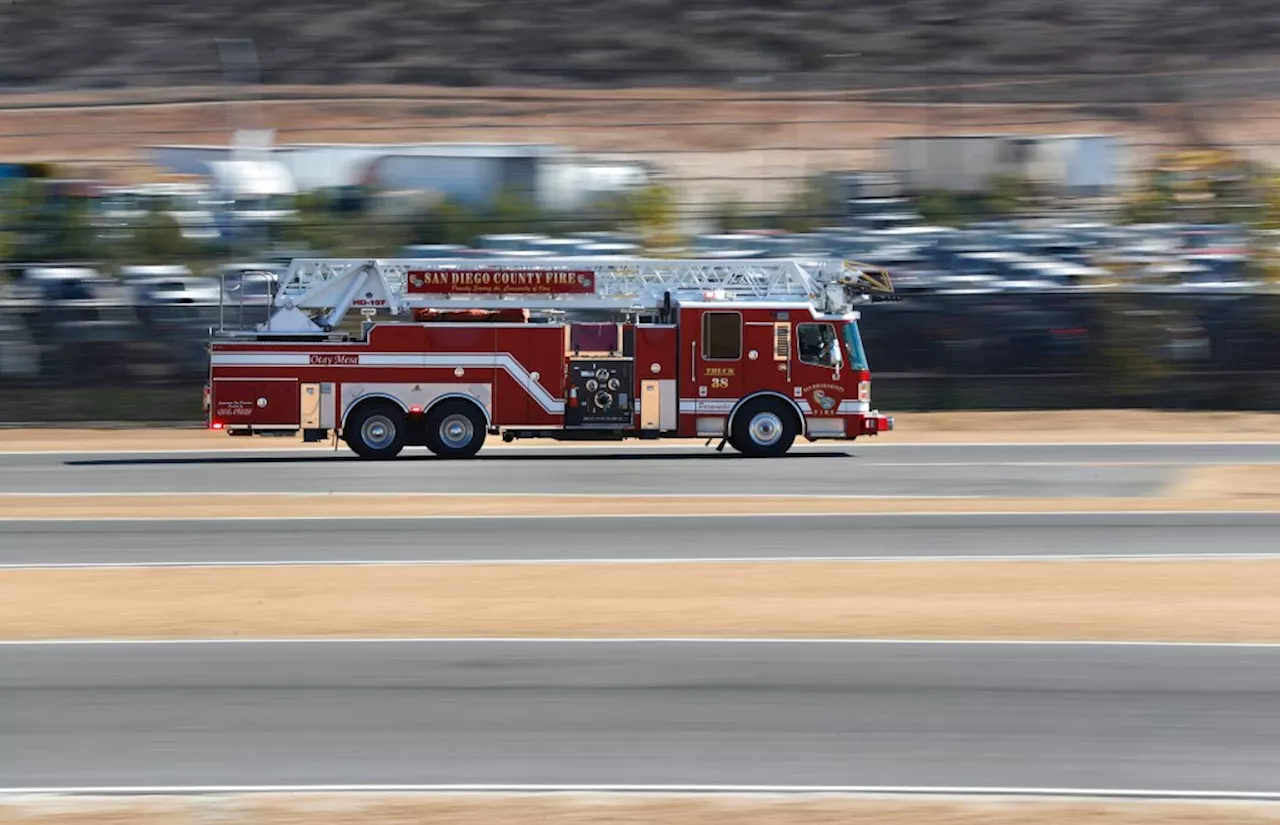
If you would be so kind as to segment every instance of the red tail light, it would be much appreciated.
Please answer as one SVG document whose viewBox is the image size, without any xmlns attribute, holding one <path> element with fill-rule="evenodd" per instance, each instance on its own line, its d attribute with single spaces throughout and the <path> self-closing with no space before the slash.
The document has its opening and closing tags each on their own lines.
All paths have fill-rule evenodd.
<svg viewBox="0 0 1280 825">
<path fill-rule="evenodd" d="M 211 422 L 211 429 L 216 430 L 220 430 L 224 429 L 224 423 L 219 420 L 215 420 Z"/>
</svg>

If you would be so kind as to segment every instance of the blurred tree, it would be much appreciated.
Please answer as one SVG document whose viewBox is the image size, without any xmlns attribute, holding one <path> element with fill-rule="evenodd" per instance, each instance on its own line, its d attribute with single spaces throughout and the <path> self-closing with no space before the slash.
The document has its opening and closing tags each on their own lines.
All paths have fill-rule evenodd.
<svg viewBox="0 0 1280 825">
<path fill-rule="evenodd" d="M 1261 185 L 1262 193 L 1261 197 L 1262 209 L 1259 218 L 1259 228 L 1270 230 L 1280 230 L 1280 177 L 1270 176 Z"/>
<path fill-rule="evenodd" d="M 922 193 L 917 199 L 916 208 L 926 222 L 932 224 L 957 227 L 967 222 L 971 217 L 960 199 L 950 192 L 940 191 Z"/>
<path fill-rule="evenodd" d="M 13 240 L 10 254 L 14 259 L 35 261 L 88 260 L 96 251 L 93 236 L 90 201 L 84 197 L 55 194 L 50 181 L 42 179 L 27 179 L 14 182 L 5 188 L 3 226 Z"/>
<path fill-rule="evenodd" d="M 476 235 L 478 223 L 477 217 L 464 207 L 447 199 L 443 199 L 418 213 L 412 221 L 412 225 L 409 230 L 409 242 L 427 244 L 470 244 Z"/>
<path fill-rule="evenodd" d="M 532 233 L 541 232 L 546 229 L 546 217 L 530 197 L 519 192 L 505 191 L 499 194 L 485 216 L 486 225 L 483 231 L 476 234 Z"/>
<path fill-rule="evenodd" d="M 982 200 L 983 212 L 989 217 L 1013 216 L 1019 214 L 1036 195 L 1034 185 L 1024 177 L 1017 175 L 995 175 L 989 182 Z"/>
<path fill-rule="evenodd" d="M 552 227 L 560 234 L 570 234 L 584 232 L 613 231 L 626 224 L 630 208 L 627 197 L 623 195 L 615 195 L 610 197 L 596 199 L 577 210 L 569 213 L 554 216 L 551 220 Z"/>
<path fill-rule="evenodd" d="M 840 218 L 843 211 L 841 201 L 841 194 L 836 182 L 825 176 L 809 179 L 789 198 L 782 212 L 773 222 L 777 228 L 790 232 L 800 233 L 809 232 L 821 226 L 829 224 Z"/>
<path fill-rule="evenodd" d="M 149 263 L 181 263 L 188 262 L 194 254 L 194 245 L 183 234 L 177 220 L 171 215 L 153 208 L 134 230 L 130 245 L 133 255 Z"/>
<path fill-rule="evenodd" d="M 655 184 L 646 187 L 630 195 L 626 200 L 625 220 L 639 232 L 648 246 L 666 246 L 675 243 L 676 206 L 674 194 L 668 187 Z"/>
<path fill-rule="evenodd" d="M 337 252 L 342 246 L 339 239 L 335 237 L 336 223 L 330 210 L 330 200 L 324 192 L 303 192 L 295 198 L 295 215 L 282 226 L 282 234 L 286 243 L 311 248 L 332 248 Z"/>
<path fill-rule="evenodd" d="M 710 216 L 712 222 L 718 232 L 733 232 L 751 228 L 759 222 L 747 215 L 742 203 L 732 200 L 717 203 L 712 209 Z"/>
</svg>

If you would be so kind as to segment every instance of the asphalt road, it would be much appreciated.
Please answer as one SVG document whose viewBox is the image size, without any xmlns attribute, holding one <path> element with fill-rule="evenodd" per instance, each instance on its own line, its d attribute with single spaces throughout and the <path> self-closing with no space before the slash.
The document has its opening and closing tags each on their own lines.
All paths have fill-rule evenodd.
<svg viewBox="0 0 1280 825">
<path fill-rule="evenodd" d="M 993 558 L 1008 557 L 1280 555 L 1280 514 L 1125 514 L 1021 515 L 720 517 L 530 518 L 477 519 L 273 521 L 0 521 L 0 565 L 299 563 L 685 559 L 722 558 Z"/>
<path fill-rule="evenodd" d="M 0 787 L 377 783 L 763 784 L 1280 791 L 1280 648 L 943 644 L 651 642 L 459 642 L 76 645 L 0 646 Z"/>
<path fill-rule="evenodd" d="M 395 462 L 363 462 L 346 451 L 216 454 L 0 455 L 0 494 L 33 493 L 365 493 L 388 492 L 604 494 L 630 495 L 661 494 L 948 496 L 1137 496 L 1153 494 L 1186 467 L 1219 464 L 1280 464 L 1280 444 L 1079 445 L 884 445 L 817 445 L 780 459 L 757 461 L 708 449 L 613 448 L 495 449 L 469 461 L 440 461 L 424 451 L 411 451 Z"/>
</svg>

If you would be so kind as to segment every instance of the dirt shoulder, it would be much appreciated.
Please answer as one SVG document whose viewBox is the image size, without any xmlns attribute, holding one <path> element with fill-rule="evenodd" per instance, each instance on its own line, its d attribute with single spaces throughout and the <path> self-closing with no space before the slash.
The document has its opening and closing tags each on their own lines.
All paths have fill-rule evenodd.
<svg viewBox="0 0 1280 825">
<path fill-rule="evenodd" d="M 730 795 L 711 798 L 692 795 L 637 796 L 593 794 L 495 795 L 365 794 L 274 794 L 140 797 L 39 797 L 0 799 L 0 823 L 7 825 L 208 825 L 215 822 L 251 822 L 257 825 L 306 825 L 321 822 L 337 825 L 524 825 L 532 821 L 548 825 L 719 825 L 804 825 L 845 822 L 863 825 L 1078 825 L 1204 825 L 1229 822 L 1245 825 L 1280 822 L 1280 805 L 1259 803 L 1221 803 L 1079 800 L 1014 798 L 885 797 L 822 795 Z"/>
<path fill-rule="evenodd" d="M 1195 441 L 1267 442 L 1280 440 L 1280 413 L 1192 412 L 1161 412 L 1137 410 L 1101 410 L 1091 411 L 970 412 L 960 413 L 911 413 L 895 416 L 895 431 L 857 443 L 861 445 L 951 443 L 1041 443 L 1052 442 L 1083 443 L 1115 442 L 1136 443 Z M 67 428 L 22 428 L 0 429 L 0 451 L 87 451 L 205 450 L 295 448 L 322 451 L 334 449 L 331 443 L 304 446 L 298 438 L 237 438 L 209 430 L 158 427 L 117 429 Z M 655 447 L 702 445 L 706 440 L 671 440 L 658 443 Z M 514 447 L 549 446 L 558 443 L 542 440 L 521 440 Z M 497 439 L 489 439 L 485 451 L 509 448 Z M 618 449 L 636 444 L 631 443 L 598 445 L 595 449 Z"/>
<path fill-rule="evenodd" d="M 896 430 L 884 436 L 884 443 L 999 442 L 1023 443 L 1048 442 L 1092 443 L 1115 442 L 1137 443 L 1191 441 L 1220 441 L 1247 442 L 1280 440 L 1280 413 L 1200 412 L 1179 412 L 1132 410 L 1074 410 L 1052 411 L 910 413 L 895 417 Z"/>
<path fill-rule="evenodd" d="M 1280 642 L 1280 613 L 1274 596 L 1280 560 L 1223 561 L 912 563 L 713 563 L 612 565 L 562 564 L 549 565 L 208 568 L 18 569 L 0 571 L 0 635 L 12 639 L 116 638 L 459 637 L 781 637 Z"/>
</svg>

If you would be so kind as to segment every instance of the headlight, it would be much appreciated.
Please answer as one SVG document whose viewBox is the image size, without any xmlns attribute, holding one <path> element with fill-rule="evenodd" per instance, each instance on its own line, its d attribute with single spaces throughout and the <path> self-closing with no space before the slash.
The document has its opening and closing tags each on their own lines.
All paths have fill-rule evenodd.
<svg viewBox="0 0 1280 825">
<path fill-rule="evenodd" d="M 863 402 L 870 401 L 870 390 L 871 386 L 869 381 L 863 381 L 858 383 L 858 400 Z"/>
</svg>

